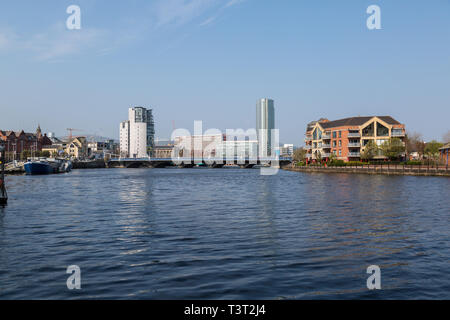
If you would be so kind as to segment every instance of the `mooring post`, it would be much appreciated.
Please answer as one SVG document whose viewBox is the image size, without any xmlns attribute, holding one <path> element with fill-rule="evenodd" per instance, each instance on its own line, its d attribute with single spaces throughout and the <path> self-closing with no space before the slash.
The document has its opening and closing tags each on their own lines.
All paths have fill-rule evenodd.
<svg viewBox="0 0 450 320">
<path fill-rule="evenodd" d="M 5 163 L 4 158 L 5 160 L 5 147 L 2 145 L 0 145 L 0 205 L 4 205 L 6 204 L 8 199 L 6 189 L 4 177 Z"/>
</svg>

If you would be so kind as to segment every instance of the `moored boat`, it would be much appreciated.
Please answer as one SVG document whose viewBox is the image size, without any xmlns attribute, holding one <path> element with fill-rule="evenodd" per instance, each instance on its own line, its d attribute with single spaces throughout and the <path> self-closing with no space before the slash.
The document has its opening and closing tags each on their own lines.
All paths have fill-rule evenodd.
<svg viewBox="0 0 450 320">
<path fill-rule="evenodd" d="M 31 175 L 41 175 L 50 174 L 54 173 L 54 167 L 50 165 L 51 164 L 47 161 L 40 160 L 36 161 L 29 161 L 24 164 L 24 167 L 26 174 Z"/>
<path fill-rule="evenodd" d="M 60 159 L 52 159 L 42 158 L 38 160 L 31 160 L 25 163 L 24 166 L 25 172 L 29 175 L 42 175 L 49 174 L 66 173 L 72 171 L 72 162 L 68 160 Z"/>
</svg>

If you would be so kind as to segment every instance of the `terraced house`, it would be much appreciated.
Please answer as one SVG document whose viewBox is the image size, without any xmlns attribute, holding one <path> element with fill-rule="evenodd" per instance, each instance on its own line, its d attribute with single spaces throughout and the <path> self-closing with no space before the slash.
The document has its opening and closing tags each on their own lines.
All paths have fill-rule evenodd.
<svg viewBox="0 0 450 320">
<path fill-rule="evenodd" d="M 392 137 L 400 138 L 403 142 L 405 138 L 405 125 L 401 123 L 389 116 L 368 116 L 366 117 L 354 117 L 331 121 L 327 119 L 322 119 L 312 122 L 307 125 L 305 141 L 306 145 L 308 161 L 327 161 L 333 154 L 338 159 L 346 161 L 357 161 L 361 159 L 361 154 L 370 140 L 372 140 L 379 146 Z M 377 158 L 381 159 L 385 158 L 382 154 L 378 154 Z"/>
</svg>

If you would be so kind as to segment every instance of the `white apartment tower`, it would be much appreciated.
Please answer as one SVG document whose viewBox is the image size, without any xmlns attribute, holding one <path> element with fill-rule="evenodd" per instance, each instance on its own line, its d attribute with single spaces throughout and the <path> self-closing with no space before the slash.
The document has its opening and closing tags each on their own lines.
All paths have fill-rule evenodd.
<svg viewBox="0 0 450 320">
<path fill-rule="evenodd" d="M 130 152 L 130 146 L 129 142 L 130 132 L 130 121 L 127 120 L 120 123 L 120 157 L 126 158 L 129 156 Z"/>
<path fill-rule="evenodd" d="M 256 110 L 256 126 L 258 137 L 258 147 L 259 151 L 258 153 L 260 157 L 272 156 L 276 150 L 272 150 L 273 143 L 272 130 L 275 129 L 275 121 L 274 100 L 265 98 L 258 100 Z"/>
<path fill-rule="evenodd" d="M 148 158 L 154 146 L 154 124 L 152 112 L 152 109 L 148 109 L 141 107 L 133 107 L 129 109 L 129 120 L 123 121 L 120 125 L 120 149 L 121 157 L 138 158 Z"/>
</svg>

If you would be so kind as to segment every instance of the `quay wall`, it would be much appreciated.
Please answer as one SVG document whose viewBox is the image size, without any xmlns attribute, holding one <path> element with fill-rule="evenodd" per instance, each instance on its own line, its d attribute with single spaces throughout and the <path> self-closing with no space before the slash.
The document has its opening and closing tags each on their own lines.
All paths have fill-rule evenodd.
<svg viewBox="0 0 450 320">
<path fill-rule="evenodd" d="M 403 166 L 402 165 L 389 167 L 385 166 L 378 166 L 338 167 L 313 167 L 311 166 L 297 167 L 287 166 L 282 168 L 285 170 L 298 172 L 315 173 L 343 173 L 366 174 L 400 175 L 421 176 L 435 176 L 450 177 L 450 168 L 442 167 L 427 167 L 415 168 L 411 166 Z"/>
</svg>

